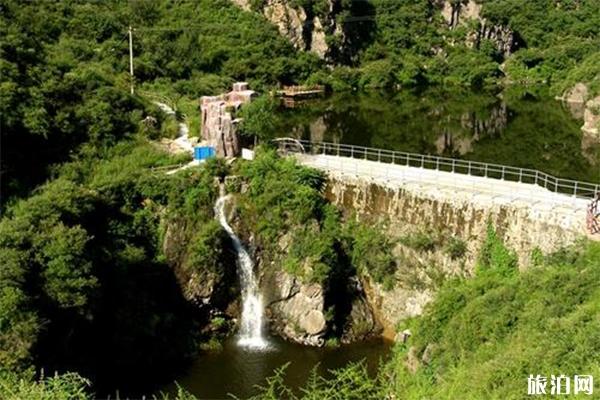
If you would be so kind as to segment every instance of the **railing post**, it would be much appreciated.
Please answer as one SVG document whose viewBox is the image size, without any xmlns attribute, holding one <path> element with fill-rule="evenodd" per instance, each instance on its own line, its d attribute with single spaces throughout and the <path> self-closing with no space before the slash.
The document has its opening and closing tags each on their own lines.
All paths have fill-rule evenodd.
<svg viewBox="0 0 600 400">
<path fill-rule="evenodd" d="M 365 148 L 364 151 L 364 159 L 367 160 L 367 148 Z"/>
<path fill-rule="evenodd" d="M 573 195 L 575 198 L 577 195 L 577 186 L 578 182 L 576 181 L 575 180 Z"/>
<path fill-rule="evenodd" d="M 391 161 L 393 161 L 390 163 L 394 164 L 395 163 L 394 160 L 395 156 L 395 152 L 392 152 L 392 157 Z"/>
<path fill-rule="evenodd" d="M 455 159 L 453 159 L 452 162 L 452 173 L 456 172 L 455 171 Z"/>
<path fill-rule="evenodd" d="M 471 161 L 468 161 L 468 174 L 470 177 L 471 173 Z"/>
<path fill-rule="evenodd" d="M 486 179 L 488 175 L 488 165 L 486 162 L 484 169 L 484 175 Z"/>
<path fill-rule="evenodd" d="M 503 166 L 502 169 L 502 175 L 501 180 L 504 180 L 505 176 L 505 166 Z"/>
<path fill-rule="evenodd" d="M 522 170 L 520 167 L 519 172 L 519 183 L 523 182 L 522 181 Z"/>
<path fill-rule="evenodd" d="M 425 156 L 423 154 L 421 157 L 421 168 L 424 168 L 424 160 Z"/>
<path fill-rule="evenodd" d="M 436 171 L 439 171 L 439 158 L 436 158 Z"/>
</svg>

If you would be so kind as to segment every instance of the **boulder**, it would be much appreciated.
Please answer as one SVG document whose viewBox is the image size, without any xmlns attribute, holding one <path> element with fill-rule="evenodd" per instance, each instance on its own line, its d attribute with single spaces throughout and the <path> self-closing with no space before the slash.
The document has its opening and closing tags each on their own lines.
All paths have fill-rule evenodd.
<svg viewBox="0 0 600 400">
<path fill-rule="evenodd" d="M 574 87 L 566 91 L 563 96 L 562 100 L 569 103 L 574 103 L 585 104 L 588 97 L 588 89 L 586 85 L 580 82 L 578 82 Z"/>
<path fill-rule="evenodd" d="M 303 283 L 296 277 L 282 270 L 278 270 L 265 275 L 262 285 L 265 293 L 266 306 L 271 328 L 274 332 L 289 340 L 306 345 L 315 346 L 322 346 L 324 342 L 324 337 L 327 331 L 327 321 L 324 308 L 325 300 L 322 285 L 315 283 Z"/>
</svg>

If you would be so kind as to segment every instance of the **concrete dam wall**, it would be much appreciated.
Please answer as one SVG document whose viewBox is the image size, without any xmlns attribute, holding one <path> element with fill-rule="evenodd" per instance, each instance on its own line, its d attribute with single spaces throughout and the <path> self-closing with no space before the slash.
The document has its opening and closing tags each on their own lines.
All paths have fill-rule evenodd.
<svg viewBox="0 0 600 400">
<path fill-rule="evenodd" d="M 469 276 L 473 271 L 478 253 L 485 239 L 488 222 L 494 226 L 506 245 L 518 254 L 521 269 L 531 264 L 531 252 L 537 248 L 546 254 L 573 243 L 585 234 L 585 211 L 561 209 L 548 205 L 506 200 L 502 198 L 470 193 L 454 189 L 414 184 L 394 185 L 373 179 L 345 174 L 338 174 L 330 172 L 325 194 L 328 200 L 339 207 L 349 216 L 354 215 L 359 219 L 381 224 L 386 233 L 398 241 L 394 251 L 398 261 L 397 284 L 392 290 L 386 291 L 379 285 L 369 281 L 363 282 L 368 299 L 389 336 L 393 335 L 396 323 L 400 320 L 420 314 L 425 304 L 431 300 L 438 285 L 447 277 L 453 275 Z M 420 232 L 432 236 L 437 243 L 424 249 L 408 245 L 404 239 Z M 464 255 L 457 257 L 449 253 L 445 244 L 449 240 L 460 240 L 466 244 Z"/>
</svg>

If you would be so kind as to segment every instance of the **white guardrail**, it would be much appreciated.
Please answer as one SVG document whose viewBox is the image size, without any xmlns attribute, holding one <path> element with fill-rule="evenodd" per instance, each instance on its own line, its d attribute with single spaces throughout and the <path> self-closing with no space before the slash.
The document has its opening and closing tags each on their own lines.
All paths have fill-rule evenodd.
<svg viewBox="0 0 600 400">
<path fill-rule="evenodd" d="M 560 178 L 536 170 L 495 164 L 428 155 L 334 143 L 322 142 L 313 142 L 288 138 L 280 138 L 273 141 L 280 149 L 287 153 L 302 153 L 312 155 L 322 155 L 344 157 L 360 160 L 373 161 L 383 164 L 389 164 L 462 174 L 476 177 L 493 179 L 535 185 L 546 189 L 551 192 L 570 196 L 576 199 L 592 200 L 600 191 L 600 184 Z M 387 175 L 387 171 L 378 168 L 381 176 Z M 494 181 L 489 181 L 491 186 Z"/>
</svg>

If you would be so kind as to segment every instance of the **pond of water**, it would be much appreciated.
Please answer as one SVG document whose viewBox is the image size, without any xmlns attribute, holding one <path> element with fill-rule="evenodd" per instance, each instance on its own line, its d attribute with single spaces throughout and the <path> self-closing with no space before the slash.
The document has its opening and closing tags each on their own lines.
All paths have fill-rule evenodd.
<svg viewBox="0 0 600 400">
<path fill-rule="evenodd" d="M 536 169 L 560 177 L 600 183 L 600 140 L 582 135 L 582 110 L 566 106 L 543 93 L 514 90 L 496 94 L 454 90 L 429 89 L 418 93 L 406 91 L 391 93 L 343 93 L 299 104 L 294 108 L 281 107 L 273 135 L 374 147 L 379 148 L 437 155 Z"/>
<path fill-rule="evenodd" d="M 284 381 L 289 388 L 297 389 L 305 385 L 313 368 L 320 375 L 327 375 L 329 370 L 342 367 L 351 362 L 364 361 L 369 372 L 375 374 L 381 360 L 386 360 L 389 355 L 391 343 L 379 339 L 331 348 L 327 347 L 321 348 L 308 347 L 284 341 L 279 338 L 271 337 L 268 350 L 255 350 L 239 346 L 236 336 L 225 341 L 221 351 L 209 352 L 200 356 L 184 374 L 176 379 L 178 384 L 201 399 L 219 399 L 230 398 L 229 393 L 243 399 L 259 393 L 257 386 L 265 386 L 267 377 L 272 377 L 277 369 L 286 365 Z M 162 391 L 176 393 L 176 385 L 171 385 Z"/>
</svg>

